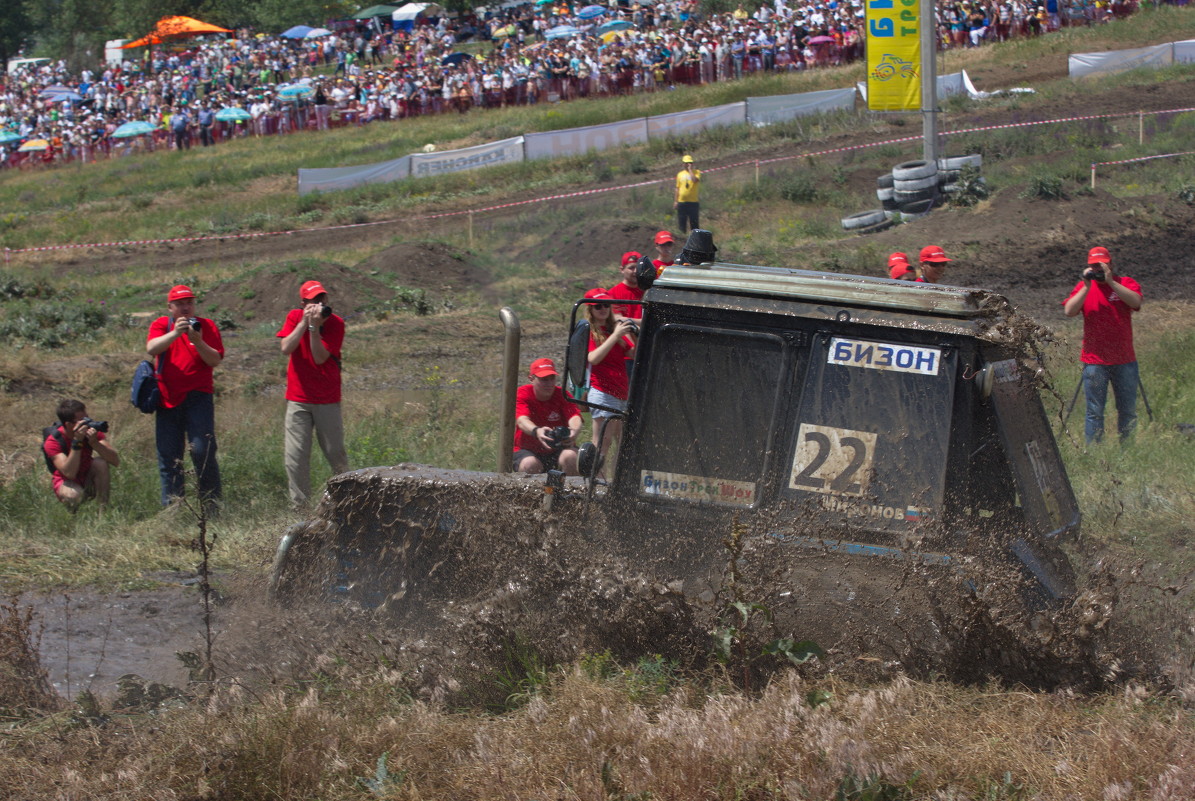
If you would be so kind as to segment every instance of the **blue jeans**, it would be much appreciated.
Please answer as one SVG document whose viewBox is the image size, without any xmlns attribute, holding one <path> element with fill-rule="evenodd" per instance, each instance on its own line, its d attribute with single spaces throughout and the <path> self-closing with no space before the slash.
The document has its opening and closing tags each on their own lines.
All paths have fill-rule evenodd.
<svg viewBox="0 0 1195 801">
<path fill-rule="evenodd" d="M 1137 391 L 1139 382 L 1138 365 L 1136 361 L 1124 364 L 1114 365 L 1084 364 L 1082 378 L 1086 400 L 1085 437 L 1088 443 L 1101 441 L 1104 433 L 1104 418 L 1108 385 L 1111 384 L 1118 413 L 1118 432 L 1122 440 L 1130 436 L 1136 427 L 1137 417 L 1136 409 Z"/>
<path fill-rule="evenodd" d="M 170 408 L 159 408 L 156 413 L 156 441 L 161 482 L 161 504 L 166 505 L 185 494 L 185 483 L 182 462 L 188 443 L 197 478 L 200 498 L 205 503 L 221 500 L 222 492 L 221 480 L 217 460 L 217 447 L 214 429 L 214 402 L 212 394 L 193 390 L 178 407 Z"/>
</svg>

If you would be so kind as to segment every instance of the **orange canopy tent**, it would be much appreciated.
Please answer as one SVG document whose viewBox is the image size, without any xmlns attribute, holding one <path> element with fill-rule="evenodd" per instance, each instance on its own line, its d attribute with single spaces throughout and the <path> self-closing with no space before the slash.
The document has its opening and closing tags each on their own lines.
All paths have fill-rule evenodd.
<svg viewBox="0 0 1195 801">
<path fill-rule="evenodd" d="M 169 38 L 183 38 L 212 33 L 232 33 L 233 31 L 185 16 L 171 16 L 160 19 L 153 30 L 145 36 L 122 46 L 122 50 L 158 44 Z"/>
</svg>

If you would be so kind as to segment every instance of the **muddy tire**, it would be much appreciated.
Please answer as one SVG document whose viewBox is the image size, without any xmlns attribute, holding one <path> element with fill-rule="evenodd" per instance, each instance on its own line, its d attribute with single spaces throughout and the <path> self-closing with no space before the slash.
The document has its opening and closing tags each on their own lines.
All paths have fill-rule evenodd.
<svg viewBox="0 0 1195 801">
<path fill-rule="evenodd" d="M 918 179 L 902 180 L 898 180 L 894 182 L 894 190 L 897 192 L 911 192 L 931 188 L 935 186 L 938 182 L 937 172 L 935 174 Z"/>
<path fill-rule="evenodd" d="M 902 204 L 900 212 L 902 216 L 902 220 L 906 221 L 923 217 L 930 213 L 934 205 L 934 199 L 931 199 Z"/>
<path fill-rule="evenodd" d="M 945 171 L 956 171 L 968 166 L 979 168 L 982 166 L 982 154 L 971 154 L 963 156 L 952 156 L 939 158 L 937 164 L 939 169 Z"/>
<path fill-rule="evenodd" d="M 860 212 L 841 219 L 842 227 L 846 230 L 856 230 L 872 226 L 884 221 L 884 215 L 882 209 Z"/>
<path fill-rule="evenodd" d="M 882 202 L 892 200 L 894 191 L 893 187 L 888 187 L 886 188 L 880 188 L 876 190 L 877 199 L 878 199 Z"/>
<path fill-rule="evenodd" d="M 894 185 L 894 179 L 892 173 L 885 173 L 877 178 L 877 189 L 891 189 Z"/>
<path fill-rule="evenodd" d="M 938 168 L 936 164 L 923 160 L 915 160 L 902 163 L 894 167 L 892 171 L 892 176 L 894 180 L 894 186 L 898 183 L 904 181 L 914 181 L 935 176 Z"/>
<path fill-rule="evenodd" d="M 928 188 L 908 192 L 897 190 L 894 193 L 894 199 L 898 205 L 902 207 L 911 203 L 916 203 L 928 200 L 931 202 L 937 193 L 936 186 L 932 186 Z"/>
<path fill-rule="evenodd" d="M 854 229 L 854 233 L 862 235 L 878 233 L 893 227 L 895 223 L 891 217 L 887 216 L 890 212 L 884 212 L 885 218 L 879 222 L 863 228 Z"/>
</svg>

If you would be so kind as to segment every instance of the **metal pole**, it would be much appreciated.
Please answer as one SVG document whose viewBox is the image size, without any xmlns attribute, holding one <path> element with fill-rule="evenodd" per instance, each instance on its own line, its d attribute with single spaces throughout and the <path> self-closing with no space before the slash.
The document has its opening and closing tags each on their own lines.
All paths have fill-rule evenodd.
<svg viewBox="0 0 1195 801">
<path fill-rule="evenodd" d="M 1147 397 L 1145 388 L 1139 376 L 1138 377 L 1138 387 L 1148 415 L 1149 420 L 1152 424 L 1154 418 L 1153 417 L 1152 410 Z"/>
<path fill-rule="evenodd" d="M 503 307 L 499 313 L 505 331 L 503 366 L 502 405 L 499 432 L 497 471 L 501 473 L 511 472 L 513 468 L 513 456 L 512 445 L 514 440 L 515 422 L 514 418 L 520 351 L 521 329 L 517 315 L 510 307 Z"/>
<path fill-rule="evenodd" d="M 1094 190 L 1096 186 L 1096 165 L 1093 163 L 1091 166 L 1091 189 Z"/>
<path fill-rule="evenodd" d="M 1083 378 L 1081 374 L 1071 401 L 1066 410 L 1063 422 L 1065 424 L 1069 419 L 1077 402 L 1078 397 L 1083 385 Z"/>
<path fill-rule="evenodd" d="M 1143 145 L 1144 139 L 1144 127 L 1143 123 L 1144 119 L 1144 112 L 1139 110 L 1139 145 Z"/>
<path fill-rule="evenodd" d="M 936 51 L 935 0 L 921 0 L 920 7 L 921 22 L 920 35 L 922 82 L 923 148 L 923 160 L 936 165 L 938 155 L 937 136 Z"/>
</svg>

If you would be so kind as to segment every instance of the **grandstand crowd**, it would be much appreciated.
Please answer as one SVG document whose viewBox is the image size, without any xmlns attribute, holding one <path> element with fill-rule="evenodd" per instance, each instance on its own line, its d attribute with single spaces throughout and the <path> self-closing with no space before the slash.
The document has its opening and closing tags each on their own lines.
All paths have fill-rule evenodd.
<svg viewBox="0 0 1195 801">
<path fill-rule="evenodd" d="M 627 5 L 611 0 L 609 7 L 547 1 L 461 17 L 418 18 L 411 27 L 392 30 L 388 18 L 340 22 L 323 35 L 303 39 L 241 31 L 228 39 L 179 42 L 149 50 L 145 58 L 71 72 L 62 61 L 17 68 L 0 81 L 0 167 L 30 167 L 74 160 L 89 160 L 162 147 L 208 146 L 232 137 L 270 135 L 431 114 L 638 92 L 732 80 L 754 72 L 814 69 L 851 62 L 864 56 L 864 0 L 776 0 L 718 15 L 700 15 L 697 0 L 675 0 Z M 1051 32 L 1065 25 L 1097 23 L 1134 12 L 1137 0 L 1048 0 L 1045 6 L 1026 0 L 937 3 L 938 40 L 941 48 L 962 48 Z M 463 41 L 488 41 L 489 51 L 475 56 L 457 49 Z M 141 120 L 149 130 L 136 134 L 122 124 Z"/>
</svg>

